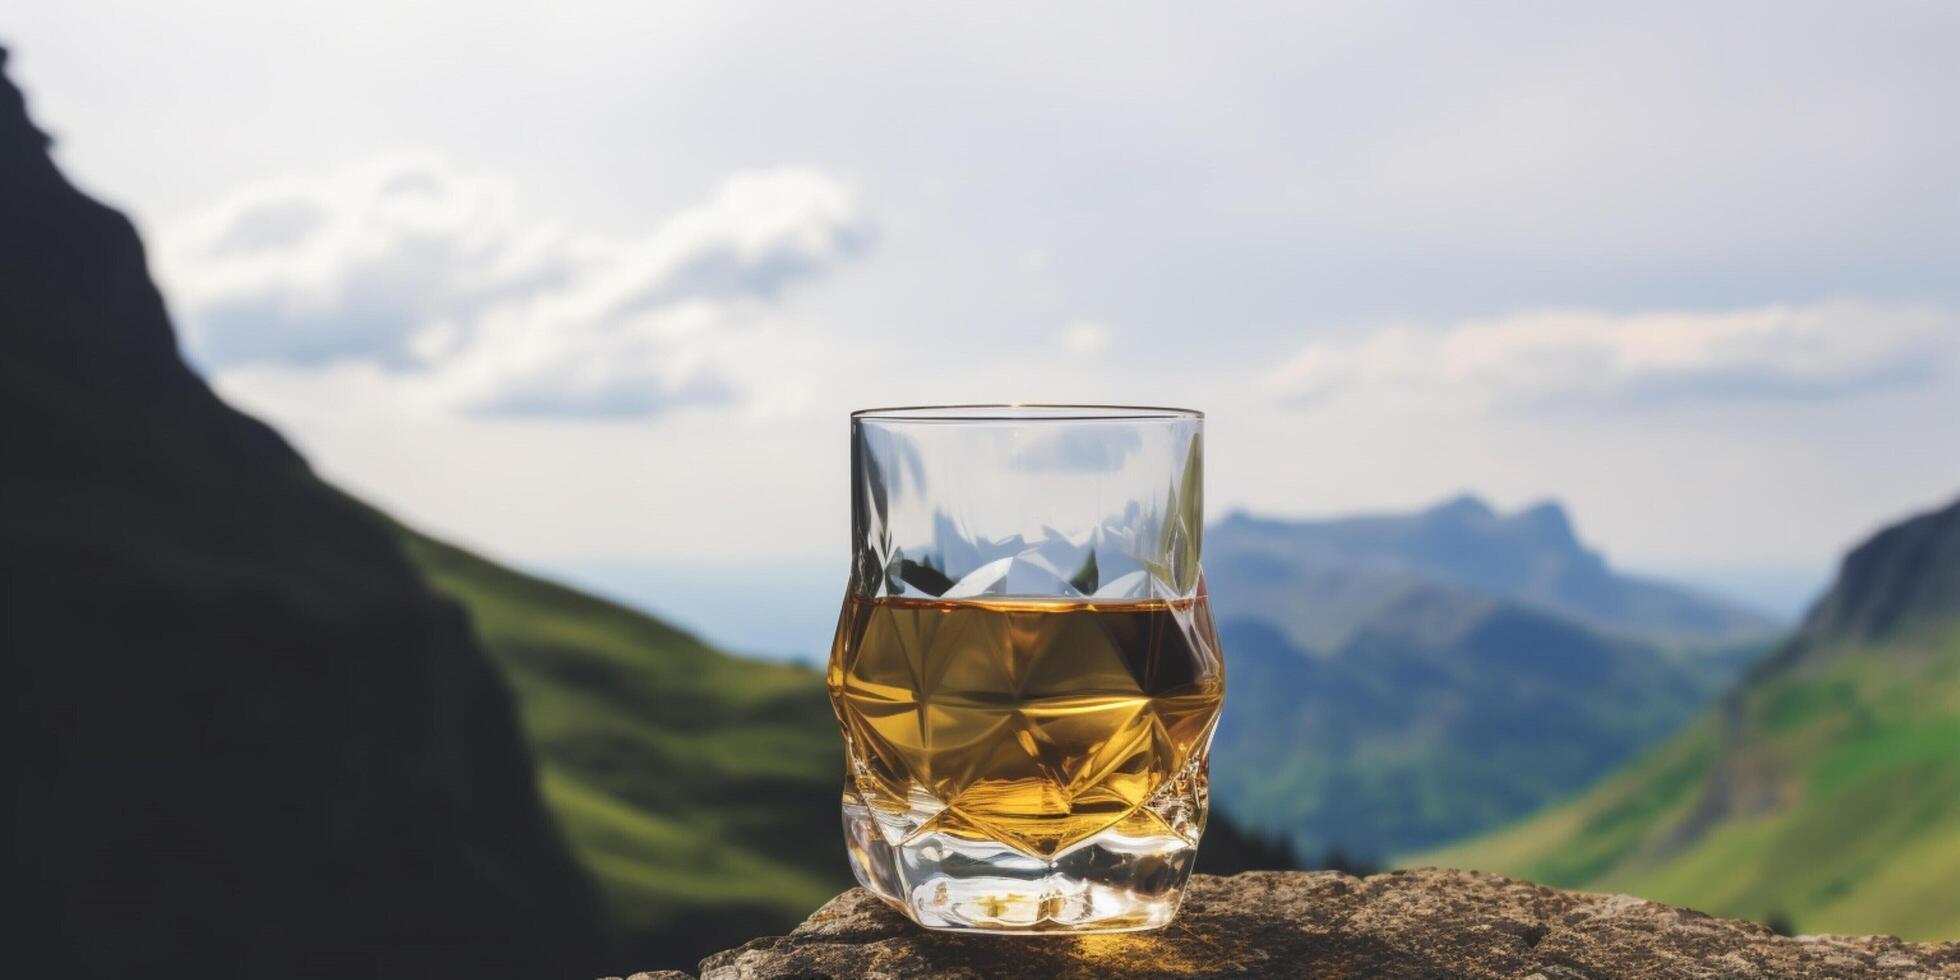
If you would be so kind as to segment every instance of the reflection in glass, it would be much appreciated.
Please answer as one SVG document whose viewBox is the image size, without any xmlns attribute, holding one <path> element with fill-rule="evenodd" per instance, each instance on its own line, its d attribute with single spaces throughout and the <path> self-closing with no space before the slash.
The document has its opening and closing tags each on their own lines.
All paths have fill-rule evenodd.
<svg viewBox="0 0 1960 980">
<path fill-rule="evenodd" d="M 858 880 L 919 923 L 936 928 L 1017 932 L 1086 932 L 1155 928 L 1171 920 L 1191 866 L 1206 814 L 1207 749 L 1223 698 L 1223 671 L 1199 565 L 1202 524 L 1202 415 L 1184 410 L 1050 406 L 870 410 L 852 416 L 854 564 L 829 669 L 829 690 L 848 745 L 843 822 Z"/>
</svg>

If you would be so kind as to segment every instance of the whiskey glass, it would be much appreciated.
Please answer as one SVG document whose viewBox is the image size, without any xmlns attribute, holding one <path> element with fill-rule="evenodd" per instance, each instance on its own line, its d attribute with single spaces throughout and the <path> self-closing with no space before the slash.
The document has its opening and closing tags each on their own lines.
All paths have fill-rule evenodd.
<svg viewBox="0 0 1960 980">
<path fill-rule="evenodd" d="M 1206 820 L 1208 749 L 1224 697 L 1224 670 L 1201 571 L 1203 415 L 1186 409 L 1002 404 L 865 410 L 852 415 L 852 567 L 826 679 L 847 746 L 842 819 L 850 861 L 860 883 L 923 927 L 1016 934 L 1118 932 L 1162 927 L 1175 915 Z"/>
</svg>

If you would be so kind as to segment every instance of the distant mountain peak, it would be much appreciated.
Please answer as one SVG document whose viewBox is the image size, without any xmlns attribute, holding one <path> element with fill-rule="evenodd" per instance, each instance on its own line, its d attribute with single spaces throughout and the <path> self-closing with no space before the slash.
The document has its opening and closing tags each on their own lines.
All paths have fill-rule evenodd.
<svg viewBox="0 0 1960 980">
<path fill-rule="evenodd" d="M 1484 520 L 1496 518 L 1497 514 L 1495 510 L 1488 502 L 1474 494 L 1466 491 L 1456 495 L 1423 511 L 1423 516 L 1465 520 Z"/>
<path fill-rule="evenodd" d="M 1545 499 L 1519 512 L 1512 519 L 1531 529 L 1541 541 L 1560 544 L 1574 550 L 1583 550 L 1566 508 L 1555 500 Z"/>
<path fill-rule="evenodd" d="M 1671 641 L 1721 643 L 1760 638 L 1775 627 L 1774 621 L 1748 609 L 1664 583 L 1621 574 L 1581 541 L 1566 507 L 1550 497 L 1505 514 L 1476 494 L 1465 492 L 1414 513 L 1380 513 L 1321 520 L 1269 519 L 1236 511 L 1213 529 L 1207 556 L 1216 604 L 1231 606 L 1233 591 L 1254 590 L 1287 612 L 1290 634 L 1300 645 L 1319 650 L 1335 648 L 1356 625 L 1386 612 L 1386 600 L 1419 585 L 1441 586 L 1479 596 L 1512 600 L 1617 633 Z M 1313 589 L 1324 601 L 1301 605 Z"/>
<path fill-rule="evenodd" d="M 1508 515 L 1503 514 L 1482 497 L 1470 492 L 1464 492 L 1419 512 L 1422 518 L 1429 521 L 1476 526 L 1508 525 L 1526 530 L 1533 540 L 1544 544 L 1561 546 L 1576 551 L 1584 550 L 1578 539 L 1573 523 L 1566 508 L 1556 499 L 1546 498 Z"/>
</svg>

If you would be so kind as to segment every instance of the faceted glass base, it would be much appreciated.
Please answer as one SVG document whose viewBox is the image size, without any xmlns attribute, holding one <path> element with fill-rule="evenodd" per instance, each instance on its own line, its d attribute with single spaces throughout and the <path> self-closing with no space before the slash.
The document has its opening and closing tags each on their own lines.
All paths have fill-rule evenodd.
<svg viewBox="0 0 1960 980">
<path fill-rule="evenodd" d="M 1124 932 L 1161 928 L 1174 918 L 1195 856 L 1195 844 L 1175 834 L 1132 836 L 1111 828 L 1044 859 L 1002 844 L 932 832 L 918 833 L 893 846 L 861 799 L 847 787 L 843 803 L 843 821 L 852 868 L 859 882 L 920 925 L 933 929 L 1011 934 Z"/>
</svg>

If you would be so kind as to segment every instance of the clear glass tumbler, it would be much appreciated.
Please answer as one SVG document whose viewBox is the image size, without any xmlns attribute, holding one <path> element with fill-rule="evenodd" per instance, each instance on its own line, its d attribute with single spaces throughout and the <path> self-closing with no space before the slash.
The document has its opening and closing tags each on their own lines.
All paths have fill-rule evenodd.
<svg viewBox="0 0 1960 980">
<path fill-rule="evenodd" d="M 1202 413 L 1187 410 L 1086 406 L 961 406 L 867 410 L 852 415 L 852 574 L 829 665 L 828 689 L 848 747 L 842 819 L 857 880 L 924 927 L 991 932 L 1111 932 L 1161 927 L 1175 915 L 1206 819 L 1208 748 L 1225 693 L 1223 667 L 1199 563 L 1202 526 Z"/>
</svg>

